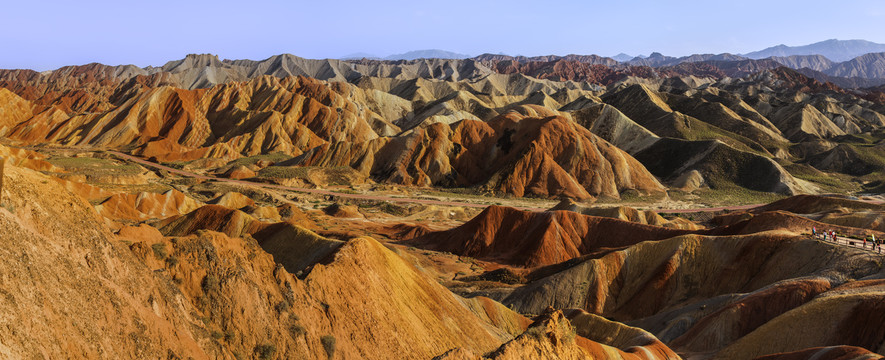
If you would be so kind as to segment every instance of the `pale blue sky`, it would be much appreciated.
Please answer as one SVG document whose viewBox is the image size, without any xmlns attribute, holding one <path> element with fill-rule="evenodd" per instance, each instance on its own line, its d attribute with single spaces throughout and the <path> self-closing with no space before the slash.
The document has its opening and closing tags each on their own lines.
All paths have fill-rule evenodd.
<svg viewBox="0 0 885 360">
<path fill-rule="evenodd" d="M 310 58 L 338 57 L 360 51 L 382 56 L 412 50 L 437 48 L 474 55 L 486 52 L 529 55 L 578 53 L 610 56 L 623 52 L 634 55 L 657 51 L 673 57 L 695 53 L 744 53 L 779 44 L 802 45 L 828 39 L 863 39 L 885 44 L 885 3 L 880 0 L 848 1 L 700 1 L 690 0 L 658 1 L 533 1 L 511 0 L 393 1 L 192 1 L 32 1 L 4 0 L 0 17 L 0 68 L 52 69 L 65 65 L 98 62 L 109 64 L 161 65 L 190 53 L 213 53 L 224 59 L 263 59 L 275 54 L 288 53 Z"/>
</svg>

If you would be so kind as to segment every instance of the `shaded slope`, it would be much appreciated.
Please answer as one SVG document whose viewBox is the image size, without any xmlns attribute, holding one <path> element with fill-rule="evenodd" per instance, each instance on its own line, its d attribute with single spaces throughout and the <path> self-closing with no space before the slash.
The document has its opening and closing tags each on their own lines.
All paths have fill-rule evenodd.
<svg viewBox="0 0 885 360">
<path fill-rule="evenodd" d="M 684 334 L 669 343 L 673 348 L 683 352 L 708 352 L 718 350 L 748 334 L 760 326 L 780 315 L 811 300 L 816 296 L 830 289 L 829 281 L 819 278 L 810 278 L 784 281 L 754 292 L 702 318 Z"/>
<path fill-rule="evenodd" d="M 538 312 L 547 306 L 559 308 L 579 308 L 621 321 L 637 320 L 654 315 L 668 308 L 728 294 L 752 292 L 778 281 L 812 275 L 841 279 L 879 271 L 875 259 L 867 258 L 861 249 L 835 248 L 831 244 L 803 239 L 791 233 L 779 232 L 764 232 L 750 235 L 714 237 L 687 235 L 656 242 L 647 242 L 594 259 L 588 260 L 550 277 L 533 282 L 513 292 L 503 302 L 522 312 L 529 313 Z M 846 259 L 852 259 L 852 268 L 844 266 Z M 681 324 L 682 332 L 688 329 Z"/>
<path fill-rule="evenodd" d="M 810 214 L 820 212 L 836 210 L 842 208 L 847 208 L 855 211 L 862 210 L 885 210 L 885 205 L 877 204 L 840 197 L 832 196 L 802 195 L 798 195 L 770 203 L 760 207 L 754 208 L 753 212 L 773 211 L 777 210 L 786 211 L 798 214 Z"/>
<path fill-rule="evenodd" d="M 829 347 L 818 347 L 789 352 L 765 355 L 755 358 L 757 360 L 801 360 L 808 359 L 831 360 L 844 360 L 857 359 L 861 358 L 874 360 L 883 358 L 882 355 L 873 353 L 868 350 L 861 348 L 849 346 L 831 346 Z"/>
<path fill-rule="evenodd" d="M 289 273 L 296 274 L 325 258 L 344 243 L 341 241 L 324 238 L 304 228 L 286 223 L 276 223 L 252 234 L 264 251 L 274 256 L 274 260 L 284 266 Z"/>
<path fill-rule="evenodd" d="M 703 177 L 703 181 L 712 188 L 727 188 L 735 186 L 766 192 L 772 192 L 790 195 L 815 192 L 814 188 L 799 181 L 772 159 L 749 152 L 739 150 L 717 140 L 703 141 L 689 141 L 665 138 L 635 155 L 636 159 L 643 163 L 652 173 L 666 181 L 674 181 L 684 174 L 696 170 Z"/>
<path fill-rule="evenodd" d="M 879 324 L 884 320 L 881 315 L 882 303 L 885 293 L 880 285 L 872 284 L 872 286 L 861 286 L 843 290 L 838 288 L 815 299 L 768 322 L 723 350 L 717 355 L 722 358 L 750 358 L 766 354 L 800 351 L 811 347 L 849 345 L 882 353 L 885 349 L 883 342 L 885 333 Z M 823 321 L 836 327 L 823 331 L 819 325 Z"/>
<path fill-rule="evenodd" d="M 753 150 L 761 152 L 766 152 L 765 148 L 754 140 L 684 114 L 673 109 L 667 102 L 668 94 L 656 92 L 643 85 L 632 85 L 622 89 L 607 93 L 601 99 L 616 108 L 633 120 L 658 136 L 676 138 L 688 140 L 708 140 L 715 139 L 726 143 L 740 150 Z M 718 124 L 735 129 L 745 129 L 747 133 L 762 134 L 757 126 L 752 122 L 734 119 L 727 123 L 727 118 L 711 116 L 711 120 L 715 119 Z M 773 140 L 776 135 L 769 132 L 766 136 Z"/>
</svg>

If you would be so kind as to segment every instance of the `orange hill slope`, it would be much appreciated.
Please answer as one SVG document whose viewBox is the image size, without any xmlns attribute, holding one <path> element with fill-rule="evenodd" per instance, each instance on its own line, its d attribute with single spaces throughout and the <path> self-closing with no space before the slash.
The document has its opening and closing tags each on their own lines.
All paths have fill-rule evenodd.
<svg viewBox="0 0 885 360">
<path fill-rule="evenodd" d="M 233 358 L 270 352 L 281 357 L 327 358 L 321 339 L 328 334 L 336 339 L 335 357 L 388 359 L 392 357 L 426 359 L 456 346 L 482 353 L 492 350 L 513 336 L 483 320 L 493 317 L 484 311 L 494 311 L 497 321 L 519 331 L 525 326 L 520 316 L 501 306 L 468 306 L 472 301 L 459 298 L 372 239 L 358 239 L 343 245 L 329 263 L 316 266 L 305 282 L 292 277 L 254 242 L 209 231 L 185 237 L 145 240 L 131 244 L 131 251 L 105 228 L 99 215 L 89 204 L 39 173 L 12 166 L 5 168 L 0 211 L 0 232 L 4 237 L 1 254 L 4 274 L 0 281 L 6 295 L 0 299 L 0 355 L 5 358 L 51 357 L 56 358 Z M 400 329 L 411 329 L 408 337 L 398 336 Z"/>
<path fill-rule="evenodd" d="M 433 360 L 485 360 L 558 359 L 578 360 L 591 359 L 636 360 L 667 359 L 681 359 L 678 355 L 658 341 L 656 346 L 626 346 L 622 349 L 601 341 L 598 342 L 582 337 L 589 329 L 576 329 L 562 311 L 551 311 L 537 317 L 526 332 L 501 346 L 494 351 L 481 356 L 463 348 L 451 349 Z M 642 333 L 636 338 L 625 341 L 617 337 L 628 333 L 637 334 L 624 325 L 616 329 L 611 327 L 600 330 L 606 334 L 598 336 L 609 342 L 620 343 L 641 343 L 646 337 Z M 579 326 L 588 324 L 581 320 Z"/>
<path fill-rule="evenodd" d="M 0 212 L 0 233 L 16 241 L 0 241 L 0 257 L 5 275 L 0 280 L 5 296 L 0 297 L 0 356 L 7 358 L 49 357 L 54 358 L 300 358 L 427 359 L 455 348 L 482 355 L 499 348 L 512 360 L 541 345 L 552 358 L 563 358 L 568 354 L 585 356 L 590 349 L 606 349 L 605 353 L 620 353 L 617 349 L 571 335 L 561 314 L 553 327 L 564 342 L 537 344 L 536 330 L 520 335 L 529 323 L 524 317 L 486 298 L 460 298 L 371 237 L 346 241 L 300 278 L 293 277 L 250 237 L 234 238 L 211 230 L 181 237 L 129 236 L 130 243 L 117 240 L 103 225 L 101 216 L 86 202 L 44 175 L 13 166 L 5 169 Z M 275 240 L 281 251 L 290 251 L 299 238 L 288 236 Z"/>
</svg>

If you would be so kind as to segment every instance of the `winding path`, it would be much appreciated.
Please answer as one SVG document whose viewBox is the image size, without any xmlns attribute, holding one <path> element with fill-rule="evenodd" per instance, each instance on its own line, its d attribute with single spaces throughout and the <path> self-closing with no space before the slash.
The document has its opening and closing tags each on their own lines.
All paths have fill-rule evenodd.
<svg viewBox="0 0 885 360">
<path fill-rule="evenodd" d="M 179 175 L 198 179 L 215 181 L 233 184 L 291 191 L 361 200 L 384 201 L 403 203 L 412 203 L 430 205 L 482 208 L 490 206 L 489 204 L 476 203 L 400 197 L 344 193 L 327 190 L 288 186 L 222 178 L 211 176 L 202 175 L 166 166 L 124 153 L 116 151 L 109 150 L 106 152 L 119 158 L 135 162 L 150 167 L 167 171 Z M 687 209 L 656 209 L 655 212 L 676 213 L 713 212 L 727 210 L 745 210 L 754 208 L 765 204 L 754 204 L 750 205 Z M 513 206 L 518 209 L 529 211 L 546 211 L 546 208 L 538 208 Z"/>
<path fill-rule="evenodd" d="M 344 198 L 361 200 L 384 201 L 403 203 L 412 203 L 430 205 L 484 208 L 490 205 L 488 204 L 472 203 L 468 202 L 446 201 L 427 199 L 375 195 L 355 194 L 338 192 L 327 190 L 288 186 L 222 178 L 211 176 L 201 175 L 186 171 L 169 167 L 116 151 L 108 151 L 106 152 L 119 158 L 135 162 L 150 167 L 163 170 L 183 176 L 193 178 L 247 186 L 251 186 L 291 191 Z M 548 210 L 543 208 L 521 207 L 514 207 L 518 209 L 530 211 L 543 211 Z"/>
<path fill-rule="evenodd" d="M 110 150 L 106 152 L 119 158 L 131 161 L 150 167 L 167 171 L 179 175 L 198 179 L 215 181 L 240 185 L 261 187 L 275 189 L 322 195 L 361 200 L 386 201 L 404 203 L 413 203 L 430 205 L 484 208 L 491 205 L 487 204 L 453 201 L 447 201 L 401 197 L 344 193 L 327 190 L 288 186 L 222 178 L 203 175 L 169 167 L 121 152 Z M 656 212 L 677 213 L 708 212 L 713 212 L 727 210 L 748 210 L 765 204 L 753 204 L 749 205 L 687 209 L 657 209 Z M 546 211 L 546 208 L 521 207 L 516 206 L 517 209 L 529 211 Z"/>
</svg>

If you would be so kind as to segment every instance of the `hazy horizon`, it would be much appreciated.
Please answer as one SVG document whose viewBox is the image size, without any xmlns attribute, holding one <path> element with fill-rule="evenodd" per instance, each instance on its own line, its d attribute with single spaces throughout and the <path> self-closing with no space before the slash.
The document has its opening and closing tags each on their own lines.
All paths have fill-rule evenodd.
<svg viewBox="0 0 885 360">
<path fill-rule="evenodd" d="M 355 53 L 370 53 L 381 57 L 415 50 L 438 49 L 464 54 L 499 53 L 530 56 L 543 55 L 593 54 L 612 57 L 622 52 L 634 56 L 658 52 L 672 57 L 701 53 L 746 53 L 782 44 L 800 46 L 830 39 L 851 40 L 856 38 L 885 44 L 885 3 L 865 0 L 846 7 L 820 1 L 765 2 L 756 0 L 730 4 L 721 4 L 692 0 L 669 2 L 637 1 L 628 5 L 606 2 L 572 2 L 546 3 L 542 8 L 529 1 L 455 1 L 444 4 L 396 1 L 372 2 L 341 1 L 331 8 L 315 2 L 256 1 L 243 8 L 243 3 L 230 1 L 202 2 L 174 2 L 163 0 L 147 6 L 96 0 L 87 6 L 53 0 L 38 4 L 19 2 L 8 4 L 0 19 L 0 44 L 5 52 L 0 58 L 0 68 L 26 68 L 40 71 L 93 62 L 115 65 L 159 66 L 192 53 L 212 53 L 223 59 L 263 59 L 276 54 L 289 53 L 308 58 L 338 58 Z"/>
</svg>

